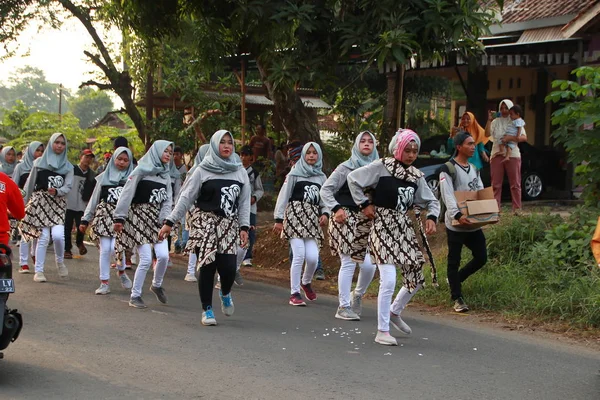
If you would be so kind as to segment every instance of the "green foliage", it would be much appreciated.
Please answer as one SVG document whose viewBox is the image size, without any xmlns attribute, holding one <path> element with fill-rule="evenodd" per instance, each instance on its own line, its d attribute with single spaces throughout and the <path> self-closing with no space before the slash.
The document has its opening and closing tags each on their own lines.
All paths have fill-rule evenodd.
<svg viewBox="0 0 600 400">
<path fill-rule="evenodd" d="M 559 127 L 552 134 L 557 142 L 563 145 L 567 151 L 569 161 L 576 165 L 575 172 L 575 180 L 577 184 L 584 186 L 583 197 L 588 205 L 600 206 L 600 82 L 600 67 L 580 67 L 573 71 L 574 76 L 582 82 L 562 80 L 555 80 L 552 85 L 556 90 L 546 97 L 546 102 L 560 102 L 561 108 L 554 112 L 552 116 L 552 124 Z"/>
<path fill-rule="evenodd" d="M 112 101 L 108 95 L 103 91 L 95 90 L 89 87 L 86 87 L 79 90 L 73 98 L 68 101 L 71 111 L 79 120 L 79 126 L 84 129 L 90 126 L 96 120 L 103 117 L 108 112 L 112 110 L 114 106 Z"/>
<path fill-rule="evenodd" d="M 43 71 L 34 67 L 26 66 L 26 67 L 18 69 L 8 78 L 8 86 L 4 87 L 0 92 L 0 106 L 7 107 L 14 105 L 17 100 L 22 101 L 24 105 L 33 111 L 44 111 L 57 113 L 59 109 L 59 93 L 62 92 L 62 111 L 66 112 L 68 108 L 67 100 L 70 96 L 69 91 L 64 88 L 60 89 L 60 84 L 48 82 Z"/>
<path fill-rule="evenodd" d="M 347 160 L 350 156 L 352 147 L 354 143 L 354 137 L 348 138 L 341 136 L 335 136 L 330 140 L 323 143 L 324 164 L 325 163 L 324 169 L 328 176 L 340 163 L 341 163 Z"/>
<path fill-rule="evenodd" d="M 10 139 L 16 137 L 23 129 L 23 124 L 26 119 L 30 115 L 31 109 L 24 104 L 21 100 L 17 100 L 12 108 L 8 110 L 5 110 L 0 127 L 0 131 L 2 135 Z"/>
</svg>

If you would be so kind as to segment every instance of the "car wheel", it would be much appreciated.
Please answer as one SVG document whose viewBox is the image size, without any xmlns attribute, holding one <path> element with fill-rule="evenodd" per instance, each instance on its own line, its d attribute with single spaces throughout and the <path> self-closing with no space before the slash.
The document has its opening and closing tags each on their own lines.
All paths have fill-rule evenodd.
<svg viewBox="0 0 600 400">
<path fill-rule="evenodd" d="M 543 181 L 540 175 L 534 172 L 529 172 L 523 177 L 522 182 L 522 190 L 523 198 L 527 200 L 535 200 L 539 198 L 543 192 L 544 186 Z"/>
</svg>

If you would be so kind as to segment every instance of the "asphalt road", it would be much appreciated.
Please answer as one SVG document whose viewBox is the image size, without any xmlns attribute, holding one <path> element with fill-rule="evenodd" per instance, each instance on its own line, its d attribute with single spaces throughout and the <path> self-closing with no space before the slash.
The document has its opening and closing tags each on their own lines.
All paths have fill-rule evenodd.
<svg viewBox="0 0 600 400">
<path fill-rule="evenodd" d="M 385 347 L 374 343 L 376 320 L 374 304 L 367 304 L 361 322 L 347 322 L 334 319 L 336 298 L 322 295 L 316 303 L 302 309 L 287 305 L 288 291 L 282 288 L 250 282 L 234 289 L 235 315 L 228 318 L 222 315 L 216 301 L 217 327 L 200 326 L 201 310 L 196 285 L 183 281 L 186 269 L 178 265 L 168 271 L 164 286 L 169 296 L 169 305 L 160 305 L 147 289 L 151 283 L 148 276 L 144 298 L 150 309 L 140 311 L 127 306 L 128 294 L 120 286 L 115 275 L 111 277 L 112 294 L 100 297 L 93 294 L 97 286 L 97 252 L 92 249 L 83 259 L 67 260 L 71 278 L 66 281 L 59 280 L 52 260 L 47 268 L 47 284 L 34 283 L 31 275 L 15 275 L 16 294 L 9 299 L 9 305 L 23 312 L 25 324 L 21 337 L 5 351 L 5 359 L 0 361 L 0 399 L 7 399 L 341 399 L 567 399 L 600 400 L 600 353 L 511 332 L 500 331 L 446 318 L 437 318 L 406 312 L 405 319 L 413 329 L 411 337 L 398 334 L 400 347 Z"/>
</svg>

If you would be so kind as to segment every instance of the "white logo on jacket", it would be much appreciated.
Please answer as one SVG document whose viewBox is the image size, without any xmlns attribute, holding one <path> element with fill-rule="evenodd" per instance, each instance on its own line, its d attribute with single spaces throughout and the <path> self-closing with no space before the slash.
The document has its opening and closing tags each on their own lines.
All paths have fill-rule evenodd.
<svg viewBox="0 0 600 400">
<path fill-rule="evenodd" d="M 237 209 L 237 200 L 241 192 L 241 188 L 238 184 L 233 184 L 232 186 L 226 187 L 221 188 L 221 202 L 220 206 L 224 213 L 226 217 L 230 217 L 234 215 Z"/>
<path fill-rule="evenodd" d="M 167 191 L 166 188 L 161 188 L 159 189 L 153 189 L 149 201 L 149 203 L 158 204 L 160 204 L 168 199 Z"/>
<path fill-rule="evenodd" d="M 112 204 L 113 203 L 117 203 L 119 199 L 123 189 L 123 187 L 117 187 L 113 188 L 109 188 L 108 191 L 107 202 Z"/>
<path fill-rule="evenodd" d="M 317 185 L 312 185 L 308 186 L 304 186 L 304 192 L 303 201 L 315 205 L 319 204 L 320 199 L 319 188 Z"/>
<path fill-rule="evenodd" d="M 397 210 L 404 213 L 408 211 L 409 207 L 413 204 L 415 190 L 414 187 L 399 187 L 398 190 L 398 197 L 396 209 Z"/>
<path fill-rule="evenodd" d="M 472 191 L 476 191 L 480 190 L 479 180 L 478 178 L 474 178 L 473 181 L 468 183 L 469 190 Z"/>
<path fill-rule="evenodd" d="M 64 179 L 62 176 L 56 175 L 58 176 L 49 176 L 48 179 L 48 189 L 52 189 L 52 188 L 56 189 L 61 188 L 64 184 Z"/>
</svg>

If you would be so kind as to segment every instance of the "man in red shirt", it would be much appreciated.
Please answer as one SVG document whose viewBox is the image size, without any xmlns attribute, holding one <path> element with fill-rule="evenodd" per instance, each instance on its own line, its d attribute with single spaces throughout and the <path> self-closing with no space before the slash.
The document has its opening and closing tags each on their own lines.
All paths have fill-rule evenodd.
<svg viewBox="0 0 600 400">
<path fill-rule="evenodd" d="M 0 173 L 0 243 L 4 244 L 8 246 L 9 242 L 10 231 L 9 214 L 14 218 L 19 220 L 25 217 L 25 207 L 22 194 L 16 183 L 7 175 L 1 172 Z"/>
<path fill-rule="evenodd" d="M 260 156 L 266 159 L 272 159 L 272 145 L 270 140 L 266 135 L 266 127 L 262 124 L 256 126 L 256 135 L 252 137 L 249 143 L 253 150 L 254 154 L 255 161 L 258 161 Z"/>
</svg>

